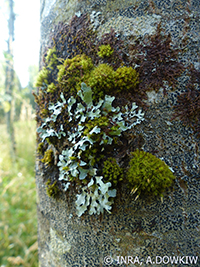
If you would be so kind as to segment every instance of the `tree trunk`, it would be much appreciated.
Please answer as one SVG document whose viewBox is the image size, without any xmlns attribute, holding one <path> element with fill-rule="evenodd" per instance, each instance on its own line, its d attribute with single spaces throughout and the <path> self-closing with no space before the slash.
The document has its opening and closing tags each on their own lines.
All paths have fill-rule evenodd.
<svg viewBox="0 0 200 267">
<path fill-rule="evenodd" d="M 50 0 L 41 2 L 41 57 L 40 66 L 48 69 L 48 74 L 40 73 L 37 83 L 38 88 L 37 101 L 38 143 L 36 170 L 38 217 L 39 255 L 40 266 L 119 266 L 141 266 L 167 266 L 189 264 L 198 264 L 200 249 L 199 224 L 200 220 L 199 211 L 200 196 L 199 173 L 199 119 L 191 110 L 200 110 L 198 99 L 199 95 L 199 69 L 198 48 L 200 7 L 193 1 L 184 1 L 174 0 L 169 3 L 162 1 L 142 1 L 138 0 L 130 1 L 107 0 L 79 1 Z M 80 75 L 76 78 L 91 87 L 98 103 L 98 97 L 105 98 L 116 86 L 114 107 L 119 106 L 124 113 L 123 106 L 128 105 L 130 111 L 131 103 L 135 101 L 145 115 L 136 126 L 127 114 L 126 124 L 135 126 L 117 134 L 117 130 L 121 129 L 116 118 L 112 127 L 110 118 L 104 104 L 104 122 L 99 122 L 97 117 L 93 122 L 98 122 L 98 129 L 111 138 L 116 130 L 117 144 L 112 143 L 114 150 L 104 150 L 104 154 L 93 166 L 93 171 L 97 167 L 98 177 L 90 174 L 83 179 L 80 165 L 86 152 L 79 143 L 82 137 L 89 136 L 92 118 L 79 123 L 85 127 L 83 132 L 74 121 L 80 114 L 76 106 L 66 102 L 73 95 L 76 103 L 83 93 L 84 85 L 76 84 L 78 99 L 70 88 L 67 71 L 70 63 L 66 63 L 59 83 L 57 65 L 62 65 L 66 58 L 72 59 L 83 53 L 92 60 L 92 71 L 94 72 L 101 63 L 105 68 L 112 66 L 103 74 L 105 78 L 109 72 L 116 77 L 110 88 L 105 89 L 106 85 L 99 89 L 95 84 L 99 76 L 92 80 L 91 73 L 84 74 L 83 64 L 74 66 L 74 73 L 81 68 Z M 164 192 L 160 186 L 167 170 L 158 179 L 159 188 L 157 192 L 156 182 L 151 183 L 156 175 L 154 168 L 158 161 L 166 163 L 164 168 L 168 165 L 175 178 L 170 186 Z M 156 158 L 155 164 L 151 165 L 146 169 L 140 162 L 137 172 L 146 171 L 138 186 L 131 182 L 137 169 L 130 169 L 135 164 L 130 159 L 135 155 L 135 163 L 140 155 L 138 150 L 147 152 L 147 165 Z M 85 194 L 91 195 L 100 176 L 104 176 L 104 184 L 111 182 L 112 193 L 102 189 L 99 182 L 97 191 L 100 196 L 92 210 L 93 198 L 87 203 Z M 119 71 L 134 71 L 123 66 L 135 68 L 140 79 L 135 86 L 136 93 L 131 91 L 135 81 L 132 75 L 129 83 L 126 76 L 119 78 Z M 107 193 L 114 202 L 110 211 L 108 202 L 98 213 L 98 206 Z M 74 149 L 81 146 L 82 151 L 67 158 L 63 154 Z M 75 176 L 71 169 L 73 159 L 77 165 L 79 176 Z M 99 157 L 101 151 L 96 147 L 96 154 L 88 148 L 91 158 Z M 83 110 L 87 106 L 90 100 L 82 96 Z M 113 165 L 117 168 L 117 181 L 112 175 Z M 141 189 L 145 178 L 151 186 Z M 103 135 L 93 129 L 95 133 L 89 137 L 99 136 L 103 139 Z M 56 48 L 55 52 L 45 54 L 49 48 Z M 57 129 L 60 129 L 60 137 L 56 137 Z M 78 131 L 82 133 L 81 137 L 75 137 Z M 148 177 L 151 167 L 154 174 Z M 107 172 L 111 180 L 105 180 Z M 90 139 L 91 142 L 98 142 L 98 139 Z M 105 161 L 109 166 L 105 172 Z M 85 22 L 84 18 L 89 18 L 89 22 Z M 50 117 L 52 128 L 48 123 Z M 68 134 L 71 130 L 71 140 Z M 83 205 L 88 206 L 83 211 Z M 52 136 L 47 130 L 51 129 Z M 89 27 L 93 27 L 92 34 Z M 54 103 L 53 108 L 48 105 Z M 83 39 L 83 48 L 80 44 Z M 78 156 L 81 160 L 77 163 Z M 195 108 L 191 108 L 192 102 Z M 64 115 L 70 109 L 68 115 Z M 122 168 L 124 173 L 120 175 Z M 55 59 L 54 55 L 60 59 Z M 74 112 L 74 116 L 69 114 Z"/>
</svg>

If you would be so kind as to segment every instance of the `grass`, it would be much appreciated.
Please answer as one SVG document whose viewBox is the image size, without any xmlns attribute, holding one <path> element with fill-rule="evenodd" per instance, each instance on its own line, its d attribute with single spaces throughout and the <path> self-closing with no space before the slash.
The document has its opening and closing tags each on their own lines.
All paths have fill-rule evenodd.
<svg viewBox="0 0 200 267">
<path fill-rule="evenodd" d="M 0 267 L 11 267 L 15 266 L 34 267 L 38 266 L 37 237 L 37 225 L 36 202 L 36 194 L 34 174 L 35 156 L 35 131 L 36 126 L 34 121 L 29 122 L 16 122 L 14 126 L 15 128 L 16 152 L 16 161 L 14 164 L 12 161 L 9 154 L 9 142 L 6 130 L 6 125 L 0 125 Z"/>
</svg>

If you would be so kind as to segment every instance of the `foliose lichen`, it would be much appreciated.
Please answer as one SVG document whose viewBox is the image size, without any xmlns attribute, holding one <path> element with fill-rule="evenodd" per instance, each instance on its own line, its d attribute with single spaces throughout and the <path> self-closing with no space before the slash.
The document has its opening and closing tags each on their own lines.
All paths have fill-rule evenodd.
<svg viewBox="0 0 200 267">
<path fill-rule="evenodd" d="M 58 178 L 48 183 L 49 190 L 47 193 L 53 196 L 57 194 L 53 188 L 57 186 L 67 193 L 72 189 L 76 194 L 76 205 L 78 217 L 87 211 L 91 214 L 99 214 L 106 210 L 110 212 L 113 202 L 121 183 L 126 183 L 127 187 L 139 196 L 143 194 L 153 196 L 162 195 L 165 189 L 171 185 L 174 177 L 165 163 L 149 153 L 137 150 L 132 154 L 132 158 L 129 163 L 127 151 L 120 150 L 119 146 L 127 148 L 129 142 L 128 138 L 133 134 L 134 128 L 144 120 L 144 114 L 139 107 L 145 105 L 144 100 L 148 90 L 158 90 L 167 82 L 173 89 L 176 84 L 176 80 L 181 74 L 183 70 L 182 64 L 178 62 L 178 53 L 181 51 L 172 49 L 170 36 L 164 36 L 159 26 L 156 34 L 148 38 L 147 44 L 142 41 L 128 47 L 124 41 L 113 29 L 99 38 L 87 15 L 75 16 L 69 24 L 59 23 L 55 28 L 50 45 L 44 56 L 43 67 L 38 76 L 36 86 L 39 87 L 36 102 L 39 107 L 37 114 L 38 128 L 38 142 L 42 142 L 38 149 L 43 157 L 42 161 L 47 169 L 54 167 Z M 139 146 L 135 146 L 131 151 L 135 150 Z"/>
<path fill-rule="evenodd" d="M 104 182 L 97 182 L 97 177 L 104 177 L 96 175 L 101 172 L 98 166 L 102 165 L 95 160 L 96 153 L 103 156 L 107 150 L 107 147 L 114 145 L 114 137 L 120 137 L 122 133 L 140 123 L 143 119 L 144 114 L 139 109 L 136 113 L 137 106 L 133 103 L 131 108 L 125 107 L 122 113 L 119 107 L 115 108 L 111 105 L 115 97 L 107 96 L 96 104 L 94 104 L 92 96 L 93 93 L 90 87 L 88 87 L 82 82 L 81 89 L 77 94 L 79 99 L 72 96 L 67 100 L 61 95 L 62 102 L 60 101 L 54 106 L 50 105 L 49 107 L 50 115 L 38 129 L 41 138 L 44 142 L 45 139 L 53 136 L 59 139 L 63 135 L 71 145 L 65 149 L 63 149 L 57 165 L 59 168 L 59 180 L 63 182 L 64 189 L 66 192 L 75 181 L 80 188 L 85 184 L 89 184 L 93 181 L 96 181 L 95 191 L 90 191 L 90 196 L 93 200 L 92 193 L 96 194 L 107 193 L 101 189 Z M 63 131 L 63 126 L 61 123 L 59 131 L 57 131 L 51 128 L 51 121 L 56 122 L 58 117 L 63 111 L 68 113 L 69 122 L 75 122 L 73 127 L 67 133 Z M 50 164 L 51 162 L 52 151 L 46 150 L 43 162 Z M 102 204 L 100 199 L 99 201 L 100 205 L 104 205 L 105 200 L 102 194 Z M 109 190 L 110 194 L 112 195 L 113 190 Z M 81 192 L 84 194 L 86 188 Z M 105 184 L 113 185 L 110 183 L 105 183 Z M 106 206 L 107 210 L 111 209 Z M 87 154 L 88 151 L 92 153 Z"/>
</svg>

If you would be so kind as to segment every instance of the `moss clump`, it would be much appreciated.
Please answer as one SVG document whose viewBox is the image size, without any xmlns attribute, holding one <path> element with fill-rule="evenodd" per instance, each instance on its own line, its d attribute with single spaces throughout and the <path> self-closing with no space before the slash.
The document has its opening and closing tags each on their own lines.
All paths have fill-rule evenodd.
<svg viewBox="0 0 200 267">
<path fill-rule="evenodd" d="M 99 50 L 97 54 L 98 54 L 98 56 L 102 58 L 106 57 L 110 57 L 113 53 L 114 51 L 109 44 L 107 45 L 103 45 L 99 46 Z"/>
<path fill-rule="evenodd" d="M 94 118 L 93 120 L 89 120 L 85 125 L 85 129 L 83 133 L 85 135 L 89 135 L 89 132 L 96 126 L 97 126 L 102 129 L 104 129 L 108 127 L 109 123 L 109 119 L 105 116 L 101 116 L 101 117 Z M 93 135 L 88 137 L 91 137 L 95 135 L 92 134 Z"/>
<path fill-rule="evenodd" d="M 40 155 L 44 155 L 45 148 L 44 147 L 44 143 L 42 142 L 38 144 L 37 151 Z"/>
<path fill-rule="evenodd" d="M 137 192 L 138 196 L 142 194 L 153 196 L 162 196 L 162 194 L 172 183 L 175 178 L 173 174 L 167 165 L 160 159 L 150 153 L 143 151 L 136 150 L 136 151 L 132 153 L 132 158 L 129 163 L 129 168 L 127 173 L 127 177 L 129 184 L 132 188 L 132 192 Z"/>
<path fill-rule="evenodd" d="M 103 171 L 103 175 L 106 182 L 110 182 L 115 186 L 121 181 L 122 181 L 124 177 L 124 173 L 123 170 L 118 164 L 115 158 L 109 157 L 105 162 L 104 160 Z"/>
<path fill-rule="evenodd" d="M 71 59 L 66 59 L 62 64 L 58 66 L 59 71 L 57 77 L 57 82 L 58 80 L 60 86 L 69 91 L 70 90 L 75 93 L 80 90 L 81 84 L 83 80 L 83 78 L 87 80 L 91 71 L 94 67 L 94 66 L 91 59 L 84 54 L 80 55 L 78 55 Z"/>
<path fill-rule="evenodd" d="M 116 83 L 116 87 L 117 87 L 119 92 L 126 91 L 134 90 L 139 83 L 139 78 L 138 80 L 139 75 L 136 71 L 136 70 L 131 67 L 129 67 L 123 66 L 125 67 L 121 67 L 116 70 L 115 75 Z"/>
<path fill-rule="evenodd" d="M 54 154 L 52 149 L 47 150 L 45 151 L 43 159 L 41 161 L 47 165 L 53 165 L 54 161 Z"/>
<path fill-rule="evenodd" d="M 97 67 L 93 69 L 89 76 L 89 79 L 85 81 L 92 89 L 94 93 L 94 100 L 102 98 L 101 99 L 107 94 L 111 95 L 115 95 L 118 93 L 128 92 L 128 91 L 134 94 L 139 83 L 138 76 L 139 76 L 135 69 L 131 67 L 126 67 L 126 66 L 118 68 L 115 72 L 113 68 L 113 67 L 107 64 L 101 64 L 97 66 Z"/>
<path fill-rule="evenodd" d="M 47 92 L 50 93 L 54 93 L 57 89 L 56 85 L 52 82 L 49 86 L 48 84 Z"/>
<path fill-rule="evenodd" d="M 51 185 L 51 181 L 49 178 L 48 181 L 46 183 L 47 186 L 46 191 L 48 196 L 54 198 L 54 199 L 58 199 L 60 192 L 60 190 L 57 184 L 57 181 L 56 181 L 52 184 Z"/>
<path fill-rule="evenodd" d="M 103 99 L 104 95 L 109 93 L 112 92 L 115 86 L 114 84 L 115 78 L 115 73 L 112 67 L 106 64 L 101 64 L 95 68 L 90 74 L 90 76 L 88 80 L 88 84 L 92 89 L 92 90 L 94 93 L 94 99 Z"/>
<path fill-rule="evenodd" d="M 37 77 L 37 79 L 34 85 L 34 87 L 41 87 L 39 88 L 43 87 L 49 83 L 49 78 L 50 72 L 47 68 L 43 67 L 41 71 L 39 73 Z"/>
<path fill-rule="evenodd" d="M 49 68 L 52 69 L 58 64 L 58 61 L 56 53 L 56 48 L 54 47 L 52 48 L 50 48 L 47 52 L 47 54 L 45 60 L 48 65 Z"/>
</svg>

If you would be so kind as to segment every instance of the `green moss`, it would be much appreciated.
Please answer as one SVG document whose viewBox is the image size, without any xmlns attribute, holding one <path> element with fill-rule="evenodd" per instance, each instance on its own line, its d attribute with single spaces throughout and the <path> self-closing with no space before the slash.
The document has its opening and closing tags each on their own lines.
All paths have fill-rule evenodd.
<svg viewBox="0 0 200 267">
<path fill-rule="evenodd" d="M 170 187 L 172 183 L 175 178 L 173 174 L 167 165 L 160 159 L 150 153 L 143 151 L 136 150 L 136 151 L 132 153 L 132 158 L 129 163 L 129 168 L 127 174 L 127 178 L 130 186 L 132 190 L 132 192 L 136 192 L 138 196 L 143 194 L 151 196 L 162 196 L 162 194 L 166 188 Z"/>
<path fill-rule="evenodd" d="M 115 187 L 118 183 L 118 182 L 122 181 L 124 177 L 124 173 L 123 170 L 118 164 L 115 158 L 110 157 L 105 161 L 104 162 L 103 168 L 103 172 L 104 180 L 107 182 L 111 182 Z"/>
<path fill-rule="evenodd" d="M 42 108 L 40 113 L 42 118 L 44 118 L 48 116 L 49 112 L 49 110 L 44 108 L 43 110 Z"/>
<path fill-rule="evenodd" d="M 47 182 L 46 181 L 47 189 L 46 187 L 47 194 L 48 196 L 54 198 L 54 199 L 58 199 L 60 192 L 60 190 L 57 184 L 57 181 L 56 181 L 52 184 L 51 185 L 51 181 L 49 178 Z"/>
<path fill-rule="evenodd" d="M 94 100 L 102 98 L 101 99 L 107 94 L 111 95 L 115 95 L 117 93 L 130 92 L 134 94 L 137 90 L 136 91 L 137 86 L 139 83 L 139 78 L 138 80 L 139 75 L 136 71 L 136 70 L 131 67 L 126 67 L 126 66 L 118 68 L 115 72 L 113 68 L 113 67 L 107 64 L 101 64 L 92 70 L 92 71 L 89 76 L 89 79 L 85 81 L 92 89 L 94 93 Z"/>
<path fill-rule="evenodd" d="M 47 92 L 50 93 L 54 93 L 55 92 L 57 88 L 55 84 L 54 83 L 50 83 L 52 84 L 48 85 Z"/>
<path fill-rule="evenodd" d="M 44 147 L 44 143 L 42 142 L 38 144 L 37 151 L 40 155 L 44 155 L 44 149 L 45 151 Z"/>
<path fill-rule="evenodd" d="M 48 80 L 50 73 L 50 72 L 47 68 L 43 67 L 41 71 L 39 73 L 37 77 L 36 81 L 34 85 L 34 87 L 43 87 L 46 83 L 46 85 L 48 84 Z"/>
<path fill-rule="evenodd" d="M 112 67 L 106 64 L 101 64 L 95 68 L 90 74 L 90 76 L 88 80 L 88 84 L 92 89 L 92 90 L 94 93 L 94 99 L 103 99 L 104 95 L 106 94 L 110 94 L 110 92 L 112 92 L 115 86 L 115 72 Z"/>
<path fill-rule="evenodd" d="M 87 80 L 87 78 L 94 67 L 94 66 L 91 59 L 84 54 L 82 55 L 78 55 L 71 59 L 66 59 L 63 64 L 58 66 L 59 72 L 58 71 L 57 81 L 59 82 L 60 86 L 75 93 L 80 90 L 81 83 L 83 80 L 83 78 Z"/>
<path fill-rule="evenodd" d="M 53 69 L 53 66 L 56 66 L 58 63 L 58 61 L 56 53 L 56 48 L 54 47 L 52 48 L 51 48 L 47 51 L 47 55 L 45 59 L 46 62 L 49 68 Z"/>
<path fill-rule="evenodd" d="M 81 153 L 82 159 L 87 162 L 89 162 L 90 167 L 91 166 L 95 166 L 95 164 L 98 164 L 104 157 L 104 156 L 100 148 L 100 146 L 96 145 L 94 145 L 90 148 L 89 148 Z"/>
<path fill-rule="evenodd" d="M 116 83 L 116 87 L 117 87 L 119 92 L 126 91 L 134 90 L 139 83 L 139 78 L 138 80 L 139 75 L 136 71 L 136 70 L 131 67 L 129 67 L 123 66 L 125 67 L 121 67 L 116 70 L 115 75 Z"/>
<path fill-rule="evenodd" d="M 102 58 L 106 57 L 110 57 L 113 53 L 114 51 L 109 44 L 107 45 L 101 45 L 99 48 L 99 50 L 97 54 L 98 54 L 98 56 Z"/>
<path fill-rule="evenodd" d="M 54 154 L 52 149 L 47 150 L 45 151 L 43 159 L 41 161 L 47 165 L 52 165 L 54 162 Z"/>
<path fill-rule="evenodd" d="M 102 117 L 94 118 L 93 120 L 89 120 L 85 125 L 85 129 L 83 133 L 84 135 L 88 135 L 91 130 L 96 126 L 97 126 L 102 129 L 103 128 L 108 127 L 109 123 L 109 119 L 105 116 L 100 116 Z M 91 135 L 90 137 L 92 137 Z"/>
</svg>

